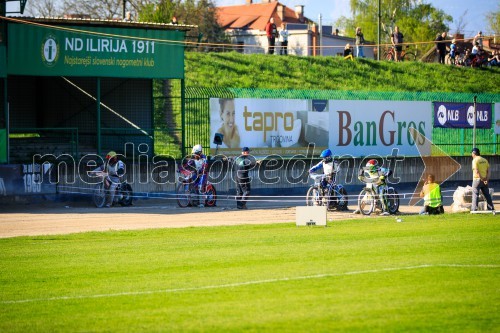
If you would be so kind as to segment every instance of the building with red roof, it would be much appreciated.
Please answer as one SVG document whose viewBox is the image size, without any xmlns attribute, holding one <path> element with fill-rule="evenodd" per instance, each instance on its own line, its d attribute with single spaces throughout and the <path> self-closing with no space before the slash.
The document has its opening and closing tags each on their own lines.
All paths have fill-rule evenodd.
<svg viewBox="0 0 500 333">
<path fill-rule="evenodd" d="M 273 18 L 279 31 L 282 23 L 286 23 L 289 32 L 288 47 L 288 54 L 302 56 L 329 55 L 341 55 L 347 42 L 354 46 L 354 38 L 340 36 L 332 26 L 323 26 L 321 30 L 314 21 L 306 17 L 303 5 L 297 5 L 292 9 L 276 0 L 262 0 L 258 3 L 254 3 L 254 0 L 242 0 L 242 5 L 221 6 L 216 8 L 219 25 L 223 27 L 232 44 L 238 45 L 237 51 L 248 54 L 255 53 L 266 53 L 268 45 L 265 28 L 270 19 Z M 370 57 L 374 54 L 371 48 L 365 47 L 365 55 Z M 277 50 L 281 45 L 277 40 Z"/>
</svg>

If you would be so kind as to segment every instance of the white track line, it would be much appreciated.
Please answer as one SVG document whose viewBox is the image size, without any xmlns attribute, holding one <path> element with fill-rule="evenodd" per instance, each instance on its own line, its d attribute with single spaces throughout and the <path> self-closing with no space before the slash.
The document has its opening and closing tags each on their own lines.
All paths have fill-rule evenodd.
<svg viewBox="0 0 500 333">
<path fill-rule="evenodd" d="M 356 275 L 374 273 L 427 268 L 437 268 L 441 267 L 456 268 L 500 268 L 500 265 L 489 265 L 445 264 L 426 264 L 422 265 L 392 268 L 387 268 L 339 273 L 323 274 L 303 276 L 278 278 L 274 279 L 259 280 L 226 284 L 203 286 L 199 287 L 181 288 L 146 291 L 128 292 L 90 295 L 70 296 L 65 296 L 45 298 L 0 301 L 0 304 L 15 304 L 35 302 L 41 302 L 65 300 L 87 299 L 104 298 L 126 296 L 147 295 L 151 294 L 170 293 L 216 289 L 239 287 L 244 286 L 281 282 L 323 278 Z"/>
</svg>

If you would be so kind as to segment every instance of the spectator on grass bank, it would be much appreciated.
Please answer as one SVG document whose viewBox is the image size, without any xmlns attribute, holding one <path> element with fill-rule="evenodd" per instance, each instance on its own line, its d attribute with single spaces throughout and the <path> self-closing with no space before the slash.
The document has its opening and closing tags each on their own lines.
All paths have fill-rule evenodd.
<svg viewBox="0 0 500 333">
<path fill-rule="evenodd" d="M 362 32 L 360 27 L 357 27 L 356 30 L 356 42 L 355 42 L 357 54 L 355 55 L 358 57 L 364 57 L 363 44 L 364 46 L 365 41 L 364 36 Z"/>
<path fill-rule="evenodd" d="M 282 23 L 280 33 L 279 31 L 280 41 L 280 55 L 288 55 L 288 49 L 287 51 L 289 33 L 286 26 L 286 23 Z"/>
<path fill-rule="evenodd" d="M 260 164 L 260 161 L 256 161 L 254 157 L 250 155 L 250 149 L 247 147 L 243 147 L 241 155 L 235 159 L 234 164 L 236 175 L 237 188 L 236 189 L 236 199 L 237 209 L 247 209 L 246 203 L 250 194 L 251 189 L 250 184 L 251 180 L 249 176 L 249 171 L 253 169 L 257 164 Z"/>
<path fill-rule="evenodd" d="M 344 59 L 348 59 L 353 60 L 352 50 L 350 45 L 351 44 L 347 43 L 344 49 L 343 55 L 344 57 Z"/>
<path fill-rule="evenodd" d="M 438 56 L 438 62 L 442 64 L 445 64 L 445 58 L 447 49 L 446 44 L 446 38 L 447 34 L 448 33 L 444 32 L 436 38 L 436 48 Z"/>
<path fill-rule="evenodd" d="M 477 43 L 482 50 L 483 46 L 483 36 L 482 31 L 479 31 L 475 36 L 473 40 L 473 45 L 475 45 L 477 41 Z"/>
<path fill-rule="evenodd" d="M 486 201 L 488 210 L 494 210 L 494 208 L 491 196 L 489 192 L 488 182 L 490 174 L 490 170 L 488 161 L 480 155 L 480 150 L 477 148 L 473 148 L 471 153 L 473 158 L 472 163 L 473 178 L 472 185 L 472 202 L 471 211 L 476 211 L 479 195 L 479 190 L 481 190 Z"/>
<path fill-rule="evenodd" d="M 270 19 L 265 28 L 268 41 L 268 54 L 274 54 L 276 37 L 279 37 L 276 24 L 274 22 L 274 18 L 270 18 Z"/>
<path fill-rule="evenodd" d="M 402 46 L 403 41 L 404 37 L 402 33 L 399 31 L 399 27 L 395 25 L 394 31 L 391 35 L 391 40 L 392 44 L 395 49 L 395 61 L 399 62 L 401 58 Z"/>
<path fill-rule="evenodd" d="M 452 39 L 450 47 L 450 54 L 449 52 L 450 60 L 451 64 L 455 65 L 456 63 L 457 48 L 456 43 L 456 39 Z"/>
<path fill-rule="evenodd" d="M 442 197 L 441 192 L 440 185 L 435 182 L 435 177 L 433 174 L 429 174 L 420 193 L 420 197 L 424 199 L 424 206 L 420 213 L 421 214 L 429 214 L 431 215 L 436 214 L 440 214 L 444 213 L 444 209 L 442 203 Z"/>
</svg>

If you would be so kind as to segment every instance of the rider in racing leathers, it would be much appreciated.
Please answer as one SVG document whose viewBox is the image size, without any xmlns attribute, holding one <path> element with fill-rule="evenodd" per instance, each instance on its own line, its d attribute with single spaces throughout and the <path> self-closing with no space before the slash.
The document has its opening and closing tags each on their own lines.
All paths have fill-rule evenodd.
<svg viewBox="0 0 500 333">
<path fill-rule="evenodd" d="M 199 177 L 198 184 L 198 193 L 201 194 L 205 192 L 206 185 L 207 179 L 207 157 L 203 154 L 202 145 L 198 144 L 193 147 L 191 153 L 191 157 L 187 163 L 187 167 L 192 173 L 192 177 L 191 179 L 194 183 Z M 204 207 L 204 201 L 201 196 L 199 207 Z"/>
<path fill-rule="evenodd" d="M 104 164 L 93 170 L 95 172 L 104 172 L 108 174 L 104 181 L 105 186 L 106 190 L 106 204 L 105 206 L 109 208 L 113 205 L 114 198 L 117 186 L 121 183 L 121 178 L 125 173 L 125 165 L 122 161 L 118 159 L 118 154 L 114 151 L 110 151 L 106 156 L 106 161 Z"/>
</svg>

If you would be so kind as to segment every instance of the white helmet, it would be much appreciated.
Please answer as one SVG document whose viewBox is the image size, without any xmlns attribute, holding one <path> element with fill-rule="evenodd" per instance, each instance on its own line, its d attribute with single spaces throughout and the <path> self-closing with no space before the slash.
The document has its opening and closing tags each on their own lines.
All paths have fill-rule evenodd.
<svg viewBox="0 0 500 333">
<path fill-rule="evenodd" d="M 196 144 L 198 145 L 193 146 L 191 154 L 192 152 L 193 156 L 194 154 L 199 155 L 202 153 L 202 146 L 200 144 Z"/>
</svg>

